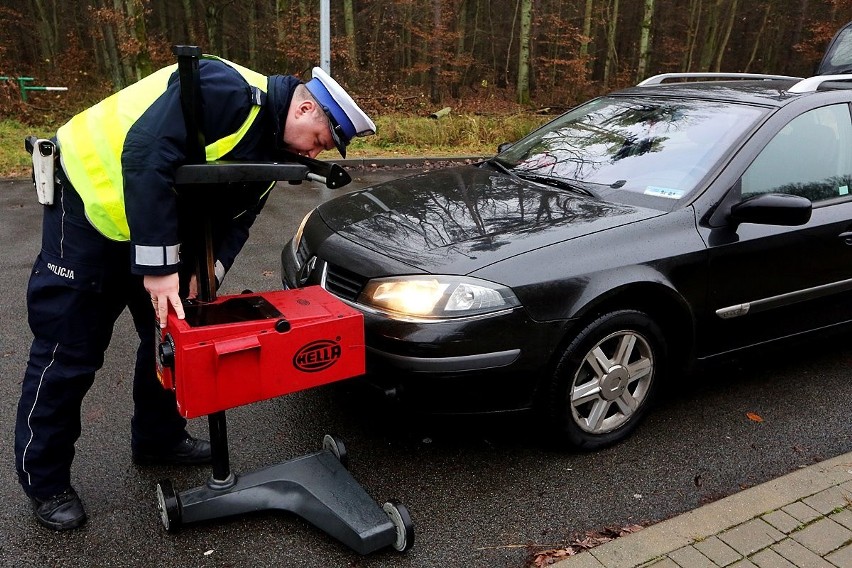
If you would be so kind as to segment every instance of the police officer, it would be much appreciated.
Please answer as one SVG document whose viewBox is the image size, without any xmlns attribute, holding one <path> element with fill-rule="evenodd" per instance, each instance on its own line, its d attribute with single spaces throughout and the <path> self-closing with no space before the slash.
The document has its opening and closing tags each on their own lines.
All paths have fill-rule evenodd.
<svg viewBox="0 0 852 568">
<path fill-rule="evenodd" d="M 187 213 L 174 189 L 175 170 L 187 161 L 187 137 L 175 65 L 152 74 L 77 115 L 57 131 L 58 156 L 55 203 L 44 209 L 42 249 L 34 264 L 27 293 L 29 323 L 34 336 L 18 407 L 15 441 L 16 467 L 20 483 L 31 502 L 38 522 L 54 530 L 80 527 L 87 519 L 83 504 L 72 486 L 70 473 L 75 443 L 81 433 L 81 403 L 103 361 L 116 319 L 127 306 L 139 337 L 133 389 L 134 411 L 131 421 L 132 460 L 138 464 L 203 464 L 211 461 L 210 443 L 188 435 L 185 420 L 178 413 L 174 393 L 161 387 L 155 373 L 155 331 L 158 320 L 164 326 L 169 306 L 183 319 L 182 295 L 194 296 L 194 280 L 179 276 L 187 262 L 180 254 Z M 206 159 L 265 161 L 280 159 L 280 149 L 311 157 L 336 147 L 342 156 L 351 138 L 375 133 L 375 125 L 332 78 L 317 67 L 307 84 L 292 76 L 273 75 L 268 77 L 222 59 L 204 55 L 198 65 Z M 213 218 L 217 283 L 221 281 L 247 239 L 250 226 L 265 203 L 274 182 L 224 187 L 207 206 Z"/>
</svg>

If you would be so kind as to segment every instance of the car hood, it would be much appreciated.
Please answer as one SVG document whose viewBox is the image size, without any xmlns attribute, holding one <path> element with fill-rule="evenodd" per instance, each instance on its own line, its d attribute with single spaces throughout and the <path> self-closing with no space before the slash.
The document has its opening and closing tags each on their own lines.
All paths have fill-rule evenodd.
<svg viewBox="0 0 852 568">
<path fill-rule="evenodd" d="M 466 166 L 439 170 L 395 180 L 336 198 L 318 207 L 319 214 L 328 226 L 344 238 L 425 272 L 453 274 L 467 274 L 488 265 L 522 253 L 559 242 L 589 235 L 663 214 L 661 211 L 602 201 L 567 190 L 552 188 L 477 166 Z"/>
</svg>

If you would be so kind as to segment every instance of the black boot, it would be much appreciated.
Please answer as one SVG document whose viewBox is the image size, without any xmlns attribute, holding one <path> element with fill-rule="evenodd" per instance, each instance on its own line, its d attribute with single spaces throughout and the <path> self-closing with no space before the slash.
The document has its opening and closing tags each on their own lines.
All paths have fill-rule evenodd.
<svg viewBox="0 0 852 568">
<path fill-rule="evenodd" d="M 133 460 L 137 465 L 200 465 L 212 463 L 210 442 L 188 436 L 171 448 L 153 448 L 135 447 L 132 454 Z"/>
<path fill-rule="evenodd" d="M 31 498 L 34 513 L 39 523 L 48 528 L 60 531 L 78 528 L 86 522 L 87 518 L 82 502 L 74 489 L 70 487 L 63 492 L 46 499 Z"/>
</svg>

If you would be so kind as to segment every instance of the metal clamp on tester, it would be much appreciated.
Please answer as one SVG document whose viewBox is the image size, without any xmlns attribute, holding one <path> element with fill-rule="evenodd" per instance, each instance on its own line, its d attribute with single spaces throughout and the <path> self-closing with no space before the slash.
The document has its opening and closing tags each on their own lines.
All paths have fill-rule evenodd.
<svg viewBox="0 0 852 568">
<path fill-rule="evenodd" d="M 296 514 L 363 555 L 389 546 L 403 552 L 413 545 L 414 531 L 409 513 L 402 504 L 392 499 L 379 506 L 346 470 L 347 454 L 342 440 L 326 434 L 320 451 L 239 476 L 230 470 L 227 440 L 226 409 L 353 377 L 365 372 L 363 315 L 319 287 L 216 297 L 211 228 L 200 202 L 193 241 L 185 243 L 197 263 L 198 301 L 185 305 L 185 320 L 170 312 L 165 329 L 158 329 L 157 372 L 163 387 L 175 391 L 179 412 L 186 418 L 208 415 L 212 456 L 212 474 L 204 485 L 177 493 L 168 478 L 157 484 L 157 499 L 162 523 L 168 532 L 189 523 L 264 510 L 282 510 Z M 292 163 L 204 163 L 204 142 L 197 88 L 199 48 L 187 46 L 176 46 L 182 103 L 189 136 L 187 154 L 196 162 L 177 169 L 176 188 L 182 196 L 205 196 L 204 187 L 220 183 L 276 180 L 297 183 L 307 179 L 325 182 L 328 187 L 341 187 L 351 180 L 341 167 L 294 155 Z"/>
</svg>

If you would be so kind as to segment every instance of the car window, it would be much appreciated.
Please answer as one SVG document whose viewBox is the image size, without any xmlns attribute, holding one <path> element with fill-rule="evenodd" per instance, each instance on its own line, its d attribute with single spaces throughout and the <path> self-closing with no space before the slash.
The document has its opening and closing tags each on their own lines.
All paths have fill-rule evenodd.
<svg viewBox="0 0 852 568">
<path fill-rule="evenodd" d="M 677 100 L 648 97 L 617 97 L 596 99 L 565 114 L 511 146 L 499 156 L 500 162 L 522 176 L 548 177 L 585 184 L 602 198 L 618 202 L 631 203 L 668 208 L 672 203 L 689 195 L 708 172 L 735 144 L 738 139 L 765 113 L 764 109 L 725 102 L 682 99 Z"/>
<path fill-rule="evenodd" d="M 852 72 L 852 22 L 840 30 L 831 41 L 818 70 L 819 75 L 846 73 Z"/>
<path fill-rule="evenodd" d="M 848 196 L 852 184 L 852 127 L 847 104 L 838 104 L 813 110 L 797 117 L 784 127 L 768 144 L 743 175 L 742 182 L 742 197 L 765 193 L 784 193 L 802 196 L 816 202 Z"/>
</svg>

